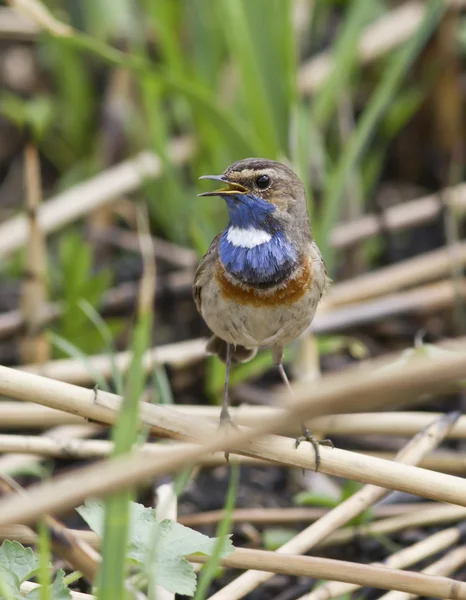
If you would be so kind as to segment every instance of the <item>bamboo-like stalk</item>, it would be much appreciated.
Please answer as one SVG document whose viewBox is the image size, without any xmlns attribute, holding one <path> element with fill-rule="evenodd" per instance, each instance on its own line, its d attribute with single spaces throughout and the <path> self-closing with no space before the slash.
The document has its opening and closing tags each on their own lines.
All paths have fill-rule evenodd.
<svg viewBox="0 0 466 600">
<path fill-rule="evenodd" d="M 162 162 L 158 156 L 148 151 L 144 151 L 136 156 L 104 171 L 90 180 L 75 186 L 41 205 L 38 215 L 38 222 L 44 234 L 53 232 L 99 208 L 113 201 L 122 195 L 130 193 L 137 189 L 149 178 L 158 178 L 162 172 Z M 27 237 L 27 219 L 23 216 L 17 216 L 0 225 L 0 258 L 4 257 L 25 244 Z M 177 164 L 183 162 L 192 154 L 193 146 L 191 139 L 184 137 L 176 139 L 170 144 L 168 152 L 170 159 Z"/>
<path fill-rule="evenodd" d="M 394 517 L 384 518 L 363 526 L 346 527 L 337 531 L 315 546 L 321 548 L 341 545 L 363 537 L 368 537 L 389 534 L 411 528 L 444 524 L 464 520 L 466 516 L 466 508 L 452 505 L 446 505 L 434 503 L 425 503 L 426 508 L 420 507 L 415 510 L 410 509 Z M 1 525 L 0 530 L 0 539 L 14 539 L 24 544 L 33 544 L 34 540 L 31 536 L 29 528 L 23 525 Z M 82 539 L 94 547 L 99 547 L 100 539 L 94 532 L 85 530 L 70 530 L 72 534 Z M 190 519 L 190 514 L 179 518 L 180 523 L 189 526 L 193 526 L 197 523 Z M 391 508 L 390 505 L 373 508 L 377 515 L 378 510 Z M 209 520 L 204 523 L 200 520 L 199 525 L 208 524 Z M 222 518 L 223 514 L 218 516 Z"/>
<path fill-rule="evenodd" d="M 96 372 L 107 379 L 112 376 L 112 359 L 106 354 L 88 356 L 88 365 L 92 368 L 92 372 L 88 366 L 78 359 L 63 359 L 50 361 L 41 365 L 25 365 L 20 367 L 20 371 L 39 374 L 45 377 L 76 384 L 89 384 L 93 382 L 92 373 Z M 184 367 L 202 360 L 205 356 L 205 339 L 201 338 L 166 345 L 153 348 L 146 353 L 143 360 L 144 370 L 149 371 L 155 363 L 168 364 L 174 367 Z M 131 362 L 131 351 L 125 351 L 114 354 L 114 363 L 121 372 L 125 372 Z"/>
<path fill-rule="evenodd" d="M 392 10 L 375 22 L 370 24 L 361 34 L 358 46 L 358 59 L 363 64 L 370 63 L 391 50 L 401 45 L 413 35 L 423 18 L 425 9 L 420 2 L 407 2 Z M 332 70 L 332 58 L 330 52 L 324 52 L 304 63 L 299 72 L 298 85 L 300 92 L 304 95 L 310 95 L 316 92 L 322 85 Z"/>
<path fill-rule="evenodd" d="M 347 413 L 324 416 L 307 420 L 306 424 L 311 431 L 323 432 L 326 436 L 353 436 L 376 435 L 411 437 L 441 415 L 437 412 L 379 412 L 351 414 Z M 2 430 L 29 429 L 33 430 L 62 425 L 79 425 L 87 423 L 84 418 L 67 412 L 32 403 L 13 401 L 1 401 L 0 406 L 0 422 Z M 277 407 L 248 405 L 244 404 L 229 409 L 236 424 L 253 427 L 259 425 L 264 419 L 280 414 L 281 409 Z M 188 405 L 173 405 L 172 409 L 197 418 L 218 420 L 218 408 L 214 406 Z M 462 415 L 448 433 L 445 439 L 466 439 L 466 416 Z M 300 428 L 292 424 L 277 431 L 283 435 L 298 435 Z M 22 445 L 13 438 L 10 443 Z M 7 438 L 2 438 L 2 443 L 8 444 Z"/>
<path fill-rule="evenodd" d="M 368 536 L 387 535 L 408 528 L 414 527 L 429 526 L 455 522 L 466 518 L 466 508 L 452 505 L 443 504 L 424 508 L 420 508 L 419 511 L 384 519 L 365 525 L 344 528 L 332 534 L 322 542 L 321 547 L 331 546 L 344 544 L 360 537 Z"/>
<path fill-rule="evenodd" d="M 431 284 L 417 287 L 411 290 L 393 294 L 347 306 L 337 307 L 325 313 L 325 304 L 318 311 L 309 330 L 317 334 L 326 334 L 369 324 L 373 322 L 402 314 L 419 313 L 423 314 L 443 309 L 452 306 L 457 296 L 466 297 L 466 285 L 462 282 L 456 284 L 449 279 Z"/>
<path fill-rule="evenodd" d="M 381 589 L 400 590 L 440 598 L 453 598 L 457 600 L 466 598 L 466 583 L 442 577 L 427 575 L 372 565 L 364 565 L 356 563 L 323 558 L 304 556 L 293 556 L 258 550 L 242 549 L 236 549 L 231 555 L 221 560 L 223 566 L 239 569 L 247 569 L 251 568 L 268 571 L 275 573 L 323 579 L 333 579 Z M 210 559 L 205 556 L 197 555 L 187 557 L 193 562 L 205 563 Z"/>
<path fill-rule="evenodd" d="M 16 10 L 6 7 L 0 7 L 0 40 L 8 39 L 29 41 L 36 38 L 40 30 L 35 21 L 24 16 Z"/>
<path fill-rule="evenodd" d="M 311 508 L 294 508 L 272 509 L 265 508 L 249 509 L 238 509 L 233 512 L 231 517 L 232 523 L 250 523 L 258 525 L 271 524 L 287 524 L 299 522 L 315 521 L 328 513 L 330 509 L 313 507 Z M 427 507 L 439 506 L 433 502 L 422 502 L 424 503 L 391 504 L 377 506 L 372 509 L 375 519 L 397 515 L 416 514 L 419 510 L 424 511 Z M 216 510 L 178 516 L 178 522 L 189 527 L 196 527 L 217 524 L 224 516 L 224 510 Z M 28 527 L 21 525 L 8 525 L 0 528 L 0 540 L 9 539 L 14 539 L 25 545 L 30 545 L 34 543 L 33 532 Z M 93 532 L 84 530 L 69 530 L 76 536 L 84 539 L 87 543 L 98 547 L 99 539 Z"/>
<path fill-rule="evenodd" d="M 279 548 L 276 553 L 285 554 L 303 554 L 307 552 L 337 529 L 384 497 L 388 493 L 386 489 L 371 485 L 366 485 L 361 489 L 318 520 L 299 533 Z M 427 454 L 441 442 L 447 432 L 459 416 L 459 413 L 452 413 L 437 420 L 424 430 L 416 435 L 397 455 L 395 460 L 401 463 L 410 464 L 416 464 Z M 229 583 L 210 597 L 210 600 L 237 600 L 244 597 L 270 578 L 270 574 L 263 571 L 247 571 Z"/>
<path fill-rule="evenodd" d="M 466 548 L 463 546 L 452 550 L 444 556 L 421 571 L 421 573 L 428 575 L 438 575 L 442 576 L 449 575 L 457 570 L 465 564 L 466 560 Z M 419 596 L 419 594 L 411 594 L 405 591 L 393 591 L 381 596 L 379 600 L 413 600 Z"/>
<path fill-rule="evenodd" d="M 420 467 L 434 471 L 458 475 L 466 476 L 466 457 L 460 452 L 444 450 L 440 450 L 424 458 L 419 465 Z M 364 454 L 366 454 L 389 460 L 393 459 L 394 454 L 390 452 L 376 451 L 360 451 Z"/>
<path fill-rule="evenodd" d="M 71 444 L 76 440 L 94 435 L 102 429 L 99 426 L 87 424 L 82 425 L 66 426 L 59 426 L 43 433 L 38 439 L 65 439 Z M 0 457 L 0 474 L 14 474 L 19 472 L 24 469 L 39 463 L 44 460 L 44 456 L 36 453 L 32 454 L 22 453 L 14 453 L 12 454 L 6 454 Z"/>
<path fill-rule="evenodd" d="M 461 536 L 460 528 L 452 527 L 436 533 L 410 546 L 392 554 L 381 563 L 371 563 L 374 564 L 382 564 L 386 567 L 399 569 L 403 569 L 423 560 L 428 557 L 452 546 L 458 542 Z M 333 581 L 328 581 L 323 585 L 300 597 L 299 600 L 328 600 L 339 597 L 344 594 L 351 593 L 359 589 L 360 586 L 351 584 Z"/>
<path fill-rule="evenodd" d="M 321 302 L 323 309 L 328 310 L 337 306 L 354 303 L 391 293 L 399 289 L 414 286 L 450 273 L 452 264 L 463 267 L 466 263 L 466 242 L 461 242 L 428 252 L 376 270 L 360 275 L 349 280 L 333 284 Z"/>
<path fill-rule="evenodd" d="M 267 569 L 271 572 L 296 576 L 312 577 L 326 579 L 331 578 L 356 584 L 362 586 L 368 586 L 381 589 L 405 590 L 420 595 L 428 595 L 455 600 L 466 600 L 466 583 L 443 577 L 428 575 L 371 565 L 367 565 L 316 557 L 279 555 L 273 552 L 245 549 L 236 549 L 231 555 L 221 560 L 221 564 L 226 567 L 241 569 L 254 568 Z M 187 557 L 191 562 L 204 564 L 209 561 L 209 557 L 200 555 L 191 555 Z M 84 594 L 72 597 L 81 600 L 88 600 L 94 597 Z M 29 584 L 21 588 L 28 591 L 34 589 L 35 585 Z"/>
<path fill-rule="evenodd" d="M 0 434 L 0 454 L 9 453 L 32 455 L 36 455 L 43 458 L 50 457 L 63 459 L 88 460 L 105 458 L 110 455 L 113 449 L 113 442 L 106 440 L 91 440 L 53 435 L 46 433 L 41 436 L 35 436 L 4 434 Z M 466 475 L 466 459 L 458 452 L 442 450 L 425 457 L 420 461 L 419 466 L 430 470 L 459 475 Z M 202 457 L 197 464 L 203 467 L 216 467 L 224 464 L 224 455 L 219 452 L 211 455 Z M 258 457 L 248 457 L 235 454 L 232 462 L 248 465 L 266 465 L 271 463 Z M 166 448 L 163 444 L 146 443 L 140 448 L 151 455 L 154 459 L 165 454 Z M 394 459 L 394 452 L 378 451 L 354 450 L 364 455 L 390 460 Z M 2 471 L 0 458 L 0 473 Z"/>
<path fill-rule="evenodd" d="M 313 391 L 313 400 L 309 403 L 309 390 L 295 389 L 296 402 L 276 417 L 265 419 L 258 428 L 217 432 L 216 425 L 178 413 L 167 407 L 143 404 L 140 409 L 141 419 L 150 424 L 153 432 L 159 435 L 198 441 L 198 445 L 188 444 L 168 448 L 165 456 L 161 456 L 157 462 L 147 460 L 147 454 L 141 452 L 102 464 L 86 467 L 71 476 L 62 476 L 36 487 L 29 497 L 12 502 L 7 499 L 0 501 L 0 525 L 15 522 L 27 522 L 42 512 L 52 513 L 75 505 L 89 495 L 105 494 L 118 489 L 133 486 L 139 482 L 160 473 L 168 473 L 196 462 L 202 456 L 220 449 L 282 462 L 298 467 L 315 468 L 315 457 L 306 443 L 295 449 L 292 440 L 275 436 L 258 437 L 266 432 L 322 412 L 337 411 L 347 404 L 347 397 L 354 397 L 357 408 L 362 410 L 375 403 L 379 406 L 408 391 L 412 394 L 438 390 L 453 378 L 464 376 L 466 358 L 464 354 L 443 355 L 429 359 L 418 359 L 398 370 L 389 369 L 369 370 L 357 369 L 331 377 L 322 378 Z M 321 471 L 328 473 L 459 505 L 466 505 L 466 482 L 459 478 L 352 453 L 323 447 L 321 451 Z M 112 422 L 122 399 L 112 394 L 88 390 L 0 366 L 0 393 L 27 400 L 33 400 L 99 421 Z"/>
<path fill-rule="evenodd" d="M 383 228 L 392 231 L 398 231 L 434 220 L 443 209 L 442 204 L 439 200 L 438 194 L 432 194 L 391 207 L 385 210 L 381 216 L 371 215 L 366 215 L 350 223 L 336 225 L 330 233 L 330 243 L 334 248 L 343 249 L 370 237 L 374 236 L 381 232 Z M 466 184 L 462 183 L 442 191 L 443 200 L 448 207 L 461 217 L 466 208 Z"/>
<path fill-rule="evenodd" d="M 25 332 L 20 341 L 20 355 L 22 363 L 43 364 L 50 358 L 50 344 L 43 328 L 45 309 L 47 300 L 46 279 L 46 249 L 44 236 L 38 224 L 38 213 L 40 206 L 42 191 L 39 156 L 37 148 L 30 142 L 26 147 L 24 154 L 25 172 L 24 177 L 26 197 L 26 209 L 28 233 L 25 256 L 25 278 L 22 285 L 20 306 L 23 316 Z"/>
</svg>

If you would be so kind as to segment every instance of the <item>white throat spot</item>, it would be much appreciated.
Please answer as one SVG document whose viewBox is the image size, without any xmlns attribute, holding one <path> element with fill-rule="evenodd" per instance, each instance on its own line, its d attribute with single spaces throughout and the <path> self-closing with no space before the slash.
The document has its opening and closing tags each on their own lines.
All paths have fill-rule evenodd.
<svg viewBox="0 0 466 600">
<path fill-rule="evenodd" d="M 236 247 L 247 248 L 252 248 L 269 242 L 273 237 L 267 232 L 263 230 L 251 227 L 247 228 L 229 227 L 227 234 L 227 240 Z"/>
</svg>

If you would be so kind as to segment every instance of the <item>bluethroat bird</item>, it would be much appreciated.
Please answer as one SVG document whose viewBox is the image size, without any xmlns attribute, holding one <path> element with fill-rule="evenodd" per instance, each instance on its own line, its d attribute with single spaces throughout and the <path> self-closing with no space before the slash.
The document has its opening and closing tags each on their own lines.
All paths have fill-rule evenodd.
<svg viewBox="0 0 466 600">
<path fill-rule="evenodd" d="M 291 394 L 292 389 L 283 366 L 283 346 L 300 336 L 311 324 L 318 304 L 327 285 L 327 275 L 322 256 L 312 237 L 303 184 L 294 172 L 283 163 L 261 158 L 248 158 L 235 163 L 226 169 L 222 175 L 207 175 L 200 178 L 218 181 L 223 185 L 220 189 L 203 193 L 198 196 L 220 196 L 226 201 L 229 215 L 229 223 L 225 230 L 215 237 L 197 269 L 193 285 L 193 295 L 197 308 L 213 333 L 207 344 L 207 352 L 216 355 L 227 364 L 220 424 L 231 423 L 228 398 L 228 387 L 231 364 L 245 362 L 253 358 L 259 348 L 270 348 L 282 379 Z M 296 440 L 296 445 L 307 439 L 315 449 L 317 471 L 320 461 L 319 444 L 332 445 L 330 440 L 317 441 L 303 425 L 303 435 Z"/>
</svg>

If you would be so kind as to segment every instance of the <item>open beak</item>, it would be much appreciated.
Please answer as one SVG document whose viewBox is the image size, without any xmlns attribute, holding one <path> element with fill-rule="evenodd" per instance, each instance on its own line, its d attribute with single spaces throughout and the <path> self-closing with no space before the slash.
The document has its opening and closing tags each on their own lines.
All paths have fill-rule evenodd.
<svg viewBox="0 0 466 600">
<path fill-rule="evenodd" d="M 241 193 L 245 193 L 249 190 L 243 186 L 237 183 L 229 182 L 225 175 L 206 175 L 198 178 L 201 179 L 206 179 L 210 180 L 219 181 L 227 186 L 213 191 L 198 194 L 199 197 L 225 195 Z"/>
</svg>

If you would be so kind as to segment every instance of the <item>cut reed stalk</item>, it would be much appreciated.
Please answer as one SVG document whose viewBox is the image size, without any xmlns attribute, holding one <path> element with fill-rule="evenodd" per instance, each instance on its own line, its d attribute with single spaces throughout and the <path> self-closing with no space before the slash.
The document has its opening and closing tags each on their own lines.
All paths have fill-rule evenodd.
<svg viewBox="0 0 466 600">
<path fill-rule="evenodd" d="M 95 177 L 68 190 L 43 203 L 38 213 L 38 222 L 43 233 L 47 234 L 53 232 L 126 194 L 130 193 L 137 189 L 149 178 L 157 178 L 162 172 L 163 167 L 160 158 L 151 152 L 145 151 L 136 156 L 104 171 Z M 4 257 L 25 244 L 28 234 L 26 217 L 22 215 L 13 218 L 0 225 L 0 258 Z M 183 163 L 192 154 L 193 146 L 191 139 L 185 137 L 172 140 L 168 153 L 171 161 L 175 164 Z"/>
<path fill-rule="evenodd" d="M 275 573 L 323 579 L 333 579 L 381 589 L 393 589 L 440 598 L 453 598 L 457 600 L 466 598 L 466 583 L 439 576 L 427 575 L 378 566 L 368 565 L 323 558 L 304 556 L 293 556 L 258 550 L 242 549 L 236 549 L 232 554 L 221 561 L 222 566 L 239 569 L 246 569 L 251 568 L 265 570 Z M 203 556 L 197 555 L 188 557 L 193 562 L 206 563 L 210 558 Z"/>
<path fill-rule="evenodd" d="M 410 546 L 392 554 L 381 563 L 371 563 L 372 565 L 381 564 L 387 568 L 403 569 L 423 560 L 428 557 L 436 553 L 446 549 L 457 543 L 461 536 L 460 528 L 452 527 L 436 533 Z M 329 581 L 311 592 L 300 597 L 299 600 L 330 600 L 338 597 L 344 594 L 351 593 L 359 589 L 360 586 L 334 581 Z"/>
<path fill-rule="evenodd" d="M 56 380 L 83 385 L 92 383 L 92 372 L 96 372 L 105 378 L 110 378 L 112 374 L 112 360 L 120 372 L 125 372 L 130 364 L 132 356 L 131 351 L 124 351 L 115 354 L 113 359 L 106 354 L 88 356 L 88 365 L 77 359 L 63 359 L 51 361 L 42 365 L 25 365 L 20 367 L 21 371 L 38 374 Z M 201 338 L 166 345 L 153 348 L 146 353 L 143 359 L 143 367 L 147 372 L 156 364 L 168 364 L 174 367 L 184 367 L 195 363 L 205 358 L 205 339 Z"/>
<path fill-rule="evenodd" d="M 25 256 L 25 277 L 21 287 L 20 309 L 23 315 L 24 333 L 20 340 L 19 348 L 22 363 L 44 364 L 50 357 L 50 344 L 43 327 L 46 310 L 47 293 L 46 284 L 47 272 L 45 239 L 38 223 L 38 212 L 40 208 L 42 189 L 39 152 L 33 143 L 29 143 L 25 148 L 24 157 L 24 178 L 26 194 L 27 236 Z"/>
<path fill-rule="evenodd" d="M 166 407 L 142 404 L 140 412 L 142 420 L 150 425 L 153 432 L 163 436 L 195 440 L 201 444 L 167 449 L 166 457 L 160 457 L 156 464 L 147 460 L 147 454 L 139 453 L 103 464 L 86 467 L 72 477 L 73 484 L 64 476 L 38 487 L 30 498 L 11 503 L 6 499 L 0 502 L 0 523 L 20 522 L 37 516 L 37 511 L 50 512 L 72 506 L 89 495 L 104 494 L 123 487 L 130 487 L 142 480 L 159 473 L 166 473 L 196 462 L 202 456 L 220 449 L 282 462 L 306 468 L 315 468 L 315 458 L 305 443 L 295 450 L 293 441 L 273 436 L 257 437 L 266 432 L 326 412 L 336 412 L 346 406 L 348 397 L 354 397 L 355 409 L 364 410 L 375 404 L 379 407 L 404 393 L 415 394 L 439 391 L 445 384 L 464 375 L 466 355 L 452 353 L 447 356 L 443 355 L 411 361 L 401 369 L 351 369 L 332 377 L 322 378 L 313 391 L 312 403 L 309 399 L 309 390 L 295 386 L 296 403 L 281 414 L 265 420 L 256 429 L 218 432 L 215 425 L 172 410 Z M 466 501 L 466 482 L 458 478 L 352 453 L 323 447 L 321 451 L 322 471 L 349 478 L 438 500 L 464 505 Z M 0 366 L 0 393 L 25 400 L 34 400 L 55 408 L 63 409 L 102 422 L 112 423 L 122 400 L 113 394 L 92 391 Z"/>
<path fill-rule="evenodd" d="M 443 557 L 420 572 L 423 574 L 441 576 L 449 575 L 457 570 L 465 564 L 466 560 L 466 547 L 460 547 L 452 550 Z M 413 600 L 419 596 L 419 594 L 411 594 L 405 591 L 393 591 L 381 596 L 379 600 Z"/>
<path fill-rule="evenodd" d="M 383 498 L 389 492 L 385 489 L 371 485 L 366 485 L 317 521 L 306 528 L 280 547 L 276 552 L 282 554 L 304 554 L 350 520 Z M 416 435 L 397 455 L 395 460 L 401 463 L 416 464 L 427 454 L 440 443 L 459 416 L 459 413 L 452 413 L 437 420 L 424 430 Z M 221 589 L 212 596 L 209 600 L 237 600 L 245 596 L 270 578 L 270 574 L 263 571 L 247 571 Z"/>
<path fill-rule="evenodd" d="M 322 542 L 321 546 L 324 547 L 344 544 L 353 540 L 368 536 L 386 535 L 409 528 L 436 525 L 458 521 L 466 518 L 466 509 L 463 507 L 443 504 L 424 508 L 420 508 L 419 511 L 380 520 L 371 524 L 351 527 L 340 530 L 332 534 Z"/>
</svg>

